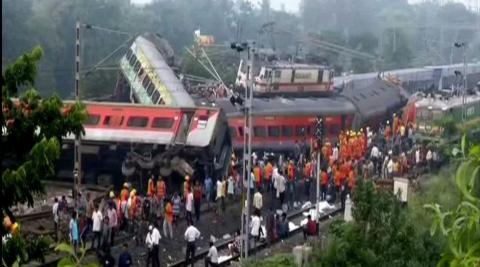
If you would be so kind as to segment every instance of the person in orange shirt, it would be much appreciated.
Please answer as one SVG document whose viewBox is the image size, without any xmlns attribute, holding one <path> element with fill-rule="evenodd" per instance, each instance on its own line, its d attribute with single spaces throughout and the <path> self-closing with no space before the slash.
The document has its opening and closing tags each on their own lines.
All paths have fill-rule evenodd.
<svg viewBox="0 0 480 267">
<path fill-rule="evenodd" d="M 167 199 L 165 202 L 165 213 L 163 225 L 163 230 L 164 236 L 168 237 L 167 231 L 167 227 L 170 235 L 170 239 L 173 239 L 172 222 L 173 224 L 173 207 L 170 200 Z"/>
<path fill-rule="evenodd" d="M 153 174 L 152 174 L 148 181 L 148 183 L 147 196 L 151 197 L 155 195 L 155 185 L 154 178 Z"/>
<path fill-rule="evenodd" d="M 156 185 L 156 194 L 157 198 L 159 201 L 163 201 L 166 195 L 166 186 L 165 182 L 162 177 L 159 176 L 159 178 Z"/>
<path fill-rule="evenodd" d="M 351 193 L 351 191 L 353 191 L 355 184 L 356 180 L 355 176 L 355 172 L 352 170 L 351 169 L 348 175 L 348 185 Z"/>
<path fill-rule="evenodd" d="M 391 129 L 389 121 L 387 119 L 387 125 L 385 127 L 385 138 L 388 144 L 390 141 L 392 133 L 392 129 Z"/>
<path fill-rule="evenodd" d="M 343 176 L 343 175 L 342 171 L 338 168 L 338 165 L 335 169 L 334 176 L 335 184 L 337 191 L 340 189 L 341 184 Z"/>
<path fill-rule="evenodd" d="M 129 195 L 128 184 L 126 183 L 123 184 L 123 189 L 121 190 L 121 194 L 120 194 L 122 202 L 123 201 L 128 201 Z"/>
<path fill-rule="evenodd" d="M 311 200 L 310 199 L 310 193 L 311 181 L 313 178 L 313 167 L 311 162 L 309 161 L 307 161 L 304 167 L 303 173 L 304 187 L 304 191 L 306 198 L 307 201 Z"/>
<path fill-rule="evenodd" d="M 273 166 L 269 160 L 267 164 L 265 167 L 265 178 L 267 193 L 268 191 L 269 193 L 272 188 L 272 180 L 273 170 Z"/>
<path fill-rule="evenodd" d="M 257 188 L 261 188 L 262 184 L 262 172 L 261 168 L 260 168 L 258 163 L 256 163 L 254 168 L 253 170 Z"/>
<path fill-rule="evenodd" d="M 185 180 L 183 184 L 183 196 L 185 202 L 186 200 L 186 198 L 189 193 L 191 189 L 190 184 L 190 178 L 187 174 L 187 176 L 185 176 Z"/>
<path fill-rule="evenodd" d="M 329 178 L 327 172 L 324 170 L 322 170 L 321 173 L 321 200 L 326 200 L 327 191 L 328 187 L 328 182 Z"/>
<path fill-rule="evenodd" d="M 393 127 L 392 132 L 393 130 L 393 136 L 396 136 L 398 133 L 399 121 L 398 117 L 394 112 L 393 117 Z"/>
<path fill-rule="evenodd" d="M 290 161 L 287 168 L 288 180 L 288 185 L 290 197 L 289 202 L 289 206 L 292 207 L 296 199 L 295 196 L 296 191 L 295 186 L 296 177 L 295 168 L 296 170 L 293 160 L 290 160 Z"/>
</svg>

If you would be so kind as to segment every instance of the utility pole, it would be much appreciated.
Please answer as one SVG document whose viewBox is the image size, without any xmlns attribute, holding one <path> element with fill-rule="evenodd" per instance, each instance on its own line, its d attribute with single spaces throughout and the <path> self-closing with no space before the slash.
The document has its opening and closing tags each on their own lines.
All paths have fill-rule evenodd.
<svg viewBox="0 0 480 267">
<path fill-rule="evenodd" d="M 248 75 L 247 79 L 248 95 L 248 101 L 246 107 L 248 125 L 246 131 L 248 133 L 247 146 L 248 161 L 247 168 L 247 180 L 248 184 L 247 193 L 247 202 L 246 227 L 246 235 L 245 242 L 246 240 L 245 249 L 245 258 L 248 258 L 249 248 L 248 230 L 250 223 L 251 209 L 250 211 L 251 201 L 251 187 L 250 187 L 252 176 L 251 178 L 252 160 L 252 148 L 251 146 L 253 127 L 252 115 L 253 101 L 254 70 L 255 52 L 255 41 L 250 45 L 248 45 L 248 63 L 249 63 L 247 75 Z"/>
<path fill-rule="evenodd" d="M 466 52 L 467 44 L 464 42 L 459 43 L 457 42 L 453 45 L 457 48 L 462 48 L 463 56 L 463 65 L 464 63 L 463 70 L 463 82 L 462 101 L 462 121 L 464 122 L 466 119 L 466 106 L 465 108 L 466 101 L 465 96 L 466 98 L 467 84 L 467 78 L 468 74 L 467 71 Z"/>
<path fill-rule="evenodd" d="M 73 195 L 74 205 L 75 211 L 77 208 L 77 198 L 80 186 L 82 174 L 81 169 L 81 134 L 77 134 L 75 138 L 74 149 L 74 159 L 73 182 Z M 76 25 L 76 36 L 75 73 L 75 100 L 77 103 L 80 99 L 80 36 L 81 32 L 80 31 L 81 24 L 77 20 Z"/>
<path fill-rule="evenodd" d="M 243 181 L 247 181 L 247 199 L 245 209 L 242 213 L 241 226 L 241 232 L 244 238 L 240 251 L 241 258 L 246 259 L 248 257 L 249 247 L 249 243 L 248 234 L 250 217 L 251 193 L 250 183 L 251 183 L 252 154 L 252 149 L 251 145 L 253 128 L 252 117 L 254 75 L 253 71 L 254 67 L 255 49 L 255 41 L 251 44 L 245 43 L 232 43 L 230 48 L 240 52 L 247 50 L 247 83 L 245 87 L 245 97 L 248 97 L 248 101 L 243 105 L 244 101 L 233 95 L 230 100 L 233 106 L 237 103 L 244 107 L 243 109 L 244 113 L 244 132 L 243 134 L 244 140 L 242 164 L 243 170 Z M 242 197 L 243 206 L 246 198 Z"/>
</svg>

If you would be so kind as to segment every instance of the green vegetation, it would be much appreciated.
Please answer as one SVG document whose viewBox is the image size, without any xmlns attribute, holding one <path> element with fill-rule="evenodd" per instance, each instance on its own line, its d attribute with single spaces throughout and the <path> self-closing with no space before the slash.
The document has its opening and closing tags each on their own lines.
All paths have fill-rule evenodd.
<svg viewBox="0 0 480 267">
<path fill-rule="evenodd" d="M 469 148 L 467 146 L 466 137 L 464 136 L 461 143 L 462 153 L 462 161 L 456 172 L 455 180 L 457 187 L 461 193 L 462 198 L 460 203 L 455 209 L 451 210 L 442 208 L 438 203 L 424 205 L 435 213 L 435 219 L 432 225 L 431 231 L 432 235 L 438 231 L 447 241 L 447 245 L 437 266 L 453 266 L 472 267 L 480 265 L 480 193 L 478 189 L 478 182 L 480 179 L 480 145 L 475 145 Z"/>
<path fill-rule="evenodd" d="M 382 56 L 384 70 L 423 65 L 442 64 L 462 61 L 461 52 L 451 50 L 454 41 L 464 41 L 469 43 L 467 58 L 475 58 L 480 48 L 480 40 L 476 38 L 475 29 L 476 15 L 457 3 L 439 5 L 431 1 L 416 5 L 409 5 L 408 1 L 374 0 L 303 0 L 299 15 L 270 9 L 268 0 L 262 0 L 259 6 L 255 1 L 243 0 L 169 0 L 155 1 L 145 6 L 136 6 L 125 0 L 41 0 L 5 0 L 2 10 L 2 21 L 5 34 L 2 40 L 2 66 L 13 60 L 25 51 L 39 44 L 45 49 L 45 56 L 39 67 L 37 87 L 43 95 L 48 95 L 56 89 L 62 97 L 71 96 L 74 85 L 75 25 L 76 20 L 93 25 L 121 30 L 135 35 L 147 31 L 160 34 L 168 40 L 178 56 L 184 55 L 184 47 L 193 45 L 193 32 L 199 28 L 202 34 L 214 35 L 217 44 L 226 46 L 211 52 L 213 61 L 226 84 L 233 83 L 239 58 L 229 47 L 229 42 L 258 38 L 258 45 L 266 47 L 274 47 L 282 59 L 303 58 L 312 63 L 327 63 L 335 67 L 337 74 L 343 71 L 366 72 L 375 70 L 374 63 L 364 59 L 355 59 L 333 52 L 328 52 L 310 43 L 304 43 L 283 30 L 295 33 L 313 33 L 320 39 L 371 54 Z M 111 93 L 115 85 L 117 61 L 122 53 L 117 53 L 103 64 L 106 68 L 85 76 L 86 71 L 127 40 L 129 36 L 95 29 L 82 29 L 82 93 L 84 97 L 104 96 Z M 201 66 L 192 64 L 188 57 L 183 57 L 185 70 L 193 74 L 201 74 Z M 258 33 L 263 23 L 275 21 L 274 32 Z"/>
<path fill-rule="evenodd" d="M 294 261 L 293 256 L 288 254 L 280 254 L 261 260 L 250 260 L 246 262 L 245 267 L 275 267 L 279 266 L 284 267 L 295 267 L 297 266 Z"/>
<path fill-rule="evenodd" d="M 92 263 L 84 263 L 85 260 L 86 250 L 84 247 L 80 248 L 80 255 L 78 255 L 74 252 L 74 248 L 70 244 L 64 243 L 60 243 L 62 244 L 57 245 L 55 249 L 55 251 L 59 252 L 64 253 L 67 255 L 59 261 L 57 265 L 57 267 L 98 267 L 99 265 L 100 264 L 94 262 Z"/>
<path fill-rule="evenodd" d="M 60 150 L 63 137 L 70 133 L 79 134 L 83 133 L 82 121 L 86 118 L 86 111 L 83 105 L 78 103 L 65 107 L 57 95 L 43 100 L 33 87 L 36 73 L 36 65 L 42 55 L 41 48 L 35 48 L 32 52 L 22 56 L 12 64 L 8 65 L 2 75 L 2 137 L 1 144 L 3 152 L 2 169 L 1 200 L 2 219 L 7 215 L 13 220 L 14 216 L 10 209 L 13 205 L 22 204 L 33 206 L 34 195 L 44 193 L 43 179 L 54 175 L 54 164 L 60 154 Z M 5 249 L 2 254 L 3 265 L 12 266 L 15 262 L 22 264 L 34 259 L 43 260 L 48 243 L 47 239 L 26 239 L 21 235 L 16 235 L 4 245 Z M 17 100 L 16 98 L 19 90 L 28 89 Z M 7 233 L 8 229 L 3 229 L 2 237 Z"/>
<path fill-rule="evenodd" d="M 475 267 L 480 265 L 480 182 L 480 144 L 468 145 L 465 137 L 462 138 L 461 157 L 453 157 L 448 165 L 443 168 L 436 174 L 430 174 L 422 184 L 421 191 L 410 194 L 408 208 L 401 204 L 392 193 L 377 191 L 371 182 L 359 181 L 353 200 L 355 204 L 353 210 L 354 221 L 347 223 L 341 220 L 336 220 L 330 225 L 327 245 L 325 249 L 317 247 L 314 251 L 307 266 L 450 266 Z M 293 266 L 284 260 L 287 255 L 257 263 L 275 262 L 279 266 Z"/>
</svg>

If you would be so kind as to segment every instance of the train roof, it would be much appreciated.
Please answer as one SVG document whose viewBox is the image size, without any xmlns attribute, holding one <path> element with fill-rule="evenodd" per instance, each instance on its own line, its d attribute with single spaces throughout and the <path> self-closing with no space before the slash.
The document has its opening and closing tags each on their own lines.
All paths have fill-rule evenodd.
<svg viewBox="0 0 480 267">
<path fill-rule="evenodd" d="M 462 105 L 463 101 L 462 96 L 458 96 L 448 97 L 447 98 L 438 96 L 432 96 L 434 97 L 428 96 L 430 97 L 425 97 L 418 99 L 415 103 L 415 107 L 419 108 L 438 109 L 446 110 L 446 109 Z M 469 103 L 480 102 L 480 94 L 476 93 L 478 94 L 473 95 L 469 95 L 465 96 L 465 103 Z"/>
<path fill-rule="evenodd" d="M 374 79 L 371 83 L 365 86 L 354 88 L 349 88 L 344 90 L 339 94 L 349 100 L 357 109 L 364 118 L 369 118 L 377 115 L 384 114 L 390 110 L 395 109 L 403 103 L 407 101 L 409 95 L 401 86 L 393 84 L 393 83 L 379 79 Z"/>
<path fill-rule="evenodd" d="M 166 62 L 162 55 L 158 50 L 154 43 L 139 35 L 135 40 L 137 47 L 141 49 L 157 75 L 162 82 L 164 84 L 174 100 L 176 105 L 179 106 L 188 107 L 186 106 L 194 107 L 195 103 L 191 97 L 185 89 L 183 85 L 180 81 L 176 76 L 171 68 Z"/>
<path fill-rule="evenodd" d="M 253 115 L 268 116 L 281 114 L 282 115 L 289 115 L 293 116 L 300 115 L 325 115 L 352 114 L 356 112 L 355 106 L 349 101 L 341 97 L 319 98 L 282 98 L 279 97 L 275 98 L 254 98 L 253 103 Z M 224 110 L 228 117 L 232 117 L 243 116 L 243 111 L 236 106 L 233 106 L 228 99 L 223 99 L 221 100 L 217 100 L 216 105 Z"/>
<path fill-rule="evenodd" d="M 289 69 L 293 68 L 298 69 L 322 69 L 329 68 L 328 66 L 316 64 L 308 64 L 294 63 L 282 61 L 273 61 L 275 62 L 270 62 L 264 65 L 263 67 L 269 68 L 284 69 Z"/>
</svg>

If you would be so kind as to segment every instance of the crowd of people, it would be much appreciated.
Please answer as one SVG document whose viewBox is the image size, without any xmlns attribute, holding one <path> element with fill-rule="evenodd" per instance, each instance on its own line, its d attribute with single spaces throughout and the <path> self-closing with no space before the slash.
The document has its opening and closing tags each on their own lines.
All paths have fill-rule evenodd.
<svg viewBox="0 0 480 267">
<path fill-rule="evenodd" d="M 292 157 L 264 155 L 261 159 L 254 153 L 252 157 L 252 167 L 249 171 L 250 181 L 241 178 L 242 168 L 236 157 L 232 154 L 232 163 L 227 175 L 219 179 L 214 179 L 208 175 L 202 180 L 186 176 L 180 190 L 169 188 L 162 177 L 156 178 L 153 174 L 149 177 L 146 192 L 140 195 L 129 183 L 125 183 L 117 195 L 113 190 L 97 204 L 89 194 L 78 194 L 78 210 L 69 214 L 65 197 L 60 200 L 56 199 L 52 209 L 57 240 L 70 240 L 75 249 L 90 240 L 92 249 L 102 252 L 109 257 L 110 246 L 114 245 L 116 232 L 123 231 L 134 234 L 137 245 L 145 245 L 148 250 L 148 263 L 159 267 L 159 242 L 162 236 L 168 239 L 174 239 L 173 229 L 178 228 L 179 219 L 185 217 L 187 226 L 184 236 L 186 243 L 186 261 L 193 263 L 195 252 L 195 242 L 200 236 L 200 232 L 194 225 L 199 223 L 205 210 L 214 210 L 218 218 L 225 218 L 226 202 L 236 202 L 250 186 L 251 203 L 244 202 L 244 217 L 249 204 L 254 210 L 250 223 L 249 235 L 254 243 L 259 241 L 262 231 L 262 216 L 266 217 L 266 242 L 273 242 L 288 236 L 288 226 L 287 211 L 315 198 L 316 177 L 320 177 L 321 199 L 334 203 L 339 197 L 343 208 L 347 195 L 354 193 L 356 181 L 359 177 L 366 179 L 391 179 L 397 176 L 415 176 L 424 169 L 433 168 L 442 160 L 435 148 L 416 143 L 412 126 L 404 125 L 394 114 L 392 126 L 388 120 L 385 125 L 374 131 L 368 127 L 357 131 L 343 131 L 333 140 L 326 140 L 319 151 L 313 145 L 309 152 L 296 141 Z M 235 234 L 235 241 L 229 245 L 229 253 L 239 253 L 243 238 L 239 230 Z M 216 248 L 210 250 L 205 264 L 215 266 L 218 256 Z M 321 154 L 320 175 L 317 174 L 317 151 Z M 310 223 L 304 232 L 306 236 L 316 231 Z M 122 256 L 131 262 L 131 257 Z"/>
</svg>

